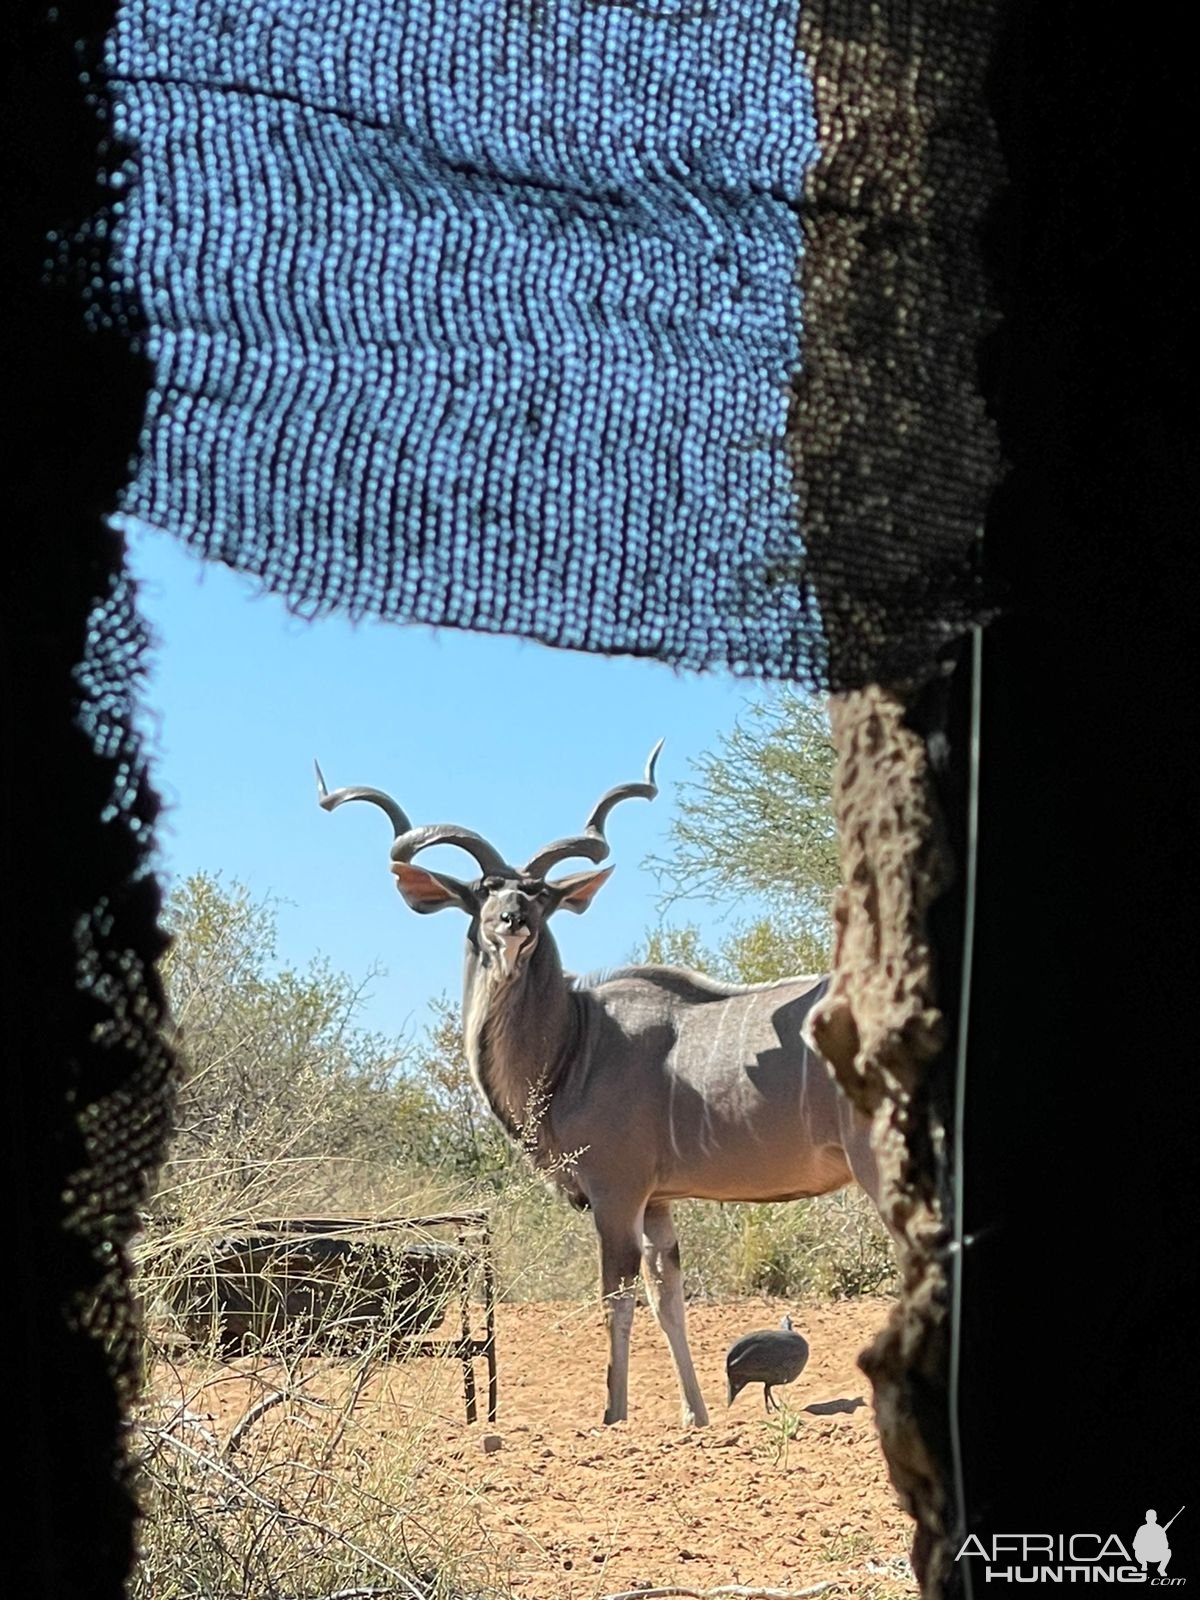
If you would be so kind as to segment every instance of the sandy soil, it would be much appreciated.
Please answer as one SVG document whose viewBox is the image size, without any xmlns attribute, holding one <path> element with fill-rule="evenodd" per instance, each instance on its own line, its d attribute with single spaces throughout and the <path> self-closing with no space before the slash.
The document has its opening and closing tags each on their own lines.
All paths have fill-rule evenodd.
<svg viewBox="0 0 1200 1600">
<path fill-rule="evenodd" d="M 689 1308 L 689 1339 L 713 1418 L 709 1428 L 683 1431 L 670 1356 L 649 1312 L 639 1306 L 634 1327 L 628 1423 L 601 1426 L 606 1356 L 599 1308 L 569 1304 L 500 1306 L 498 1314 L 499 1414 L 495 1424 L 465 1424 L 459 1366 L 419 1361 L 389 1368 L 358 1403 L 370 1430 L 421 1427 L 430 1481 L 439 1495 L 466 1508 L 461 1536 L 476 1545 L 485 1567 L 521 1600 L 587 1600 L 637 1588 L 678 1584 L 699 1591 L 729 1584 L 799 1589 L 833 1581 L 838 1594 L 888 1600 L 917 1593 L 906 1561 L 912 1525 L 897 1506 L 874 1429 L 869 1387 L 855 1359 L 888 1314 L 886 1300 L 795 1307 L 753 1302 Z M 724 1402 L 724 1354 L 731 1341 L 754 1328 L 774 1326 L 785 1308 L 811 1343 L 810 1363 L 792 1387 L 777 1392 L 788 1408 L 783 1417 L 765 1415 L 761 1388 L 744 1390 L 730 1410 Z M 210 1385 L 207 1393 L 221 1411 L 239 1404 L 233 1392 L 223 1404 Z"/>
</svg>

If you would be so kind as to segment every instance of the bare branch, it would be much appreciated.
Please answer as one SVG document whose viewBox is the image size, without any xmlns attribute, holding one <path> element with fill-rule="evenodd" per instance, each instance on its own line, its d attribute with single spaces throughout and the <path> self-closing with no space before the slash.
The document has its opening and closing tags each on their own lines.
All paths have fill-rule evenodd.
<svg viewBox="0 0 1200 1600">
<path fill-rule="evenodd" d="M 142 1420 L 134 1420 L 131 1427 L 147 1436 L 160 1435 L 172 1436 L 177 1428 L 186 1428 L 199 1435 L 209 1447 L 215 1451 L 219 1448 L 216 1436 L 204 1424 L 213 1420 L 210 1414 L 202 1415 L 194 1412 L 184 1405 L 180 1405 L 162 1424 L 150 1424 Z M 151 1450 L 146 1453 L 146 1461 L 155 1452 Z"/>
<path fill-rule="evenodd" d="M 306 1596 L 303 1600 L 382 1600 L 382 1597 L 391 1596 L 397 1593 L 393 1585 L 386 1586 L 357 1586 L 318 1596 Z"/>
<path fill-rule="evenodd" d="M 248 1409 L 232 1430 L 225 1444 L 223 1453 L 226 1459 L 230 1458 L 237 1450 L 250 1430 L 261 1417 L 287 1398 L 283 1391 L 274 1391 Z"/>
<path fill-rule="evenodd" d="M 392 1596 L 398 1592 L 392 1584 L 387 1586 L 356 1586 L 317 1596 L 305 1596 L 302 1600 L 383 1600 L 383 1597 Z M 300 1596 L 294 1599 L 300 1600 Z"/>
<path fill-rule="evenodd" d="M 246 1478 L 220 1461 L 188 1446 L 166 1431 L 143 1427 L 143 1431 L 154 1435 L 164 1444 L 183 1455 L 201 1469 L 227 1481 L 238 1493 L 285 1522 L 314 1531 L 338 1543 L 397 1583 L 415 1600 L 429 1600 L 429 1595 L 412 1582 L 405 1574 L 381 1559 L 336 1528 L 317 1519 L 291 1511 L 278 1500 L 259 1493 Z"/>
</svg>

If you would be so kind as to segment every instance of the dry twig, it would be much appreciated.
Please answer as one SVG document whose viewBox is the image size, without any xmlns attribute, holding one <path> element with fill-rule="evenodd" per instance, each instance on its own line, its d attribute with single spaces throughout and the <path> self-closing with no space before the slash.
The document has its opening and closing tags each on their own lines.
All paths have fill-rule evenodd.
<svg viewBox="0 0 1200 1600">
<path fill-rule="evenodd" d="M 155 1424 L 141 1418 L 135 1419 L 128 1425 L 135 1431 L 142 1434 L 149 1441 L 156 1437 L 173 1437 L 176 1428 L 187 1428 L 200 1436 L 208 1447 L 215 1452 L 219 1447 L 215 1434 L 204 1424 L 213 1420 L 210 1414 L 197 1414 L 181 1403 L 165 1421 Z M 146 1452 L 144 1459 L 148 1461 L 155 1452 L 152 1445 Z"/>
<path fill-rule="evenodd" d="M 227 1460 L 236 1452 L 248 1432 L 261 1417 L 287 1398 L 283 1391 L 274 1391 L 249 1408 L 231 1431 L 225 1444 L 223 1453 Z"/>
<path fill-rule="evenodd" d="M 188 1446 L 170 1434 L 157 1430 L 147 1430 L 156 1432 L 160 1441 L 185 1456 L 200 1468 L 226 1480 L 241 1494 L 282 1520 L 318 1533 L 338 1543 L 400 1585 L 415 1600 L 428 1600 L 428 1596 L 403 1573 L 378 1557 L 336 1528 L 309 1516 L 294 1512 L 280 1502 L 263 1495 L 253 1488 L 247 1480 L 222 1462 Z"/>
</svg>

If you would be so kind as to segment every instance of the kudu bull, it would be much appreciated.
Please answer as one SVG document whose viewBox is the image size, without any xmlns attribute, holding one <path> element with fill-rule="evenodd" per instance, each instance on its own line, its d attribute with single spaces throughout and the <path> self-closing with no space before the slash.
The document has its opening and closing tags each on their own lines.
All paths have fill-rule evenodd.
<svg viewBox="0 0 1200 1600">
<path fill-rule="evenodd" d="M 639 1262 L 653 1309 L 670 1347 L 680 1386 L 684 1425 L 709 1420 L 687 1343 L 679 1248 L 670 1210 L 674 1200 L 780 1201 L 832 1192 L 856 1178 L 878 1204 L 878 1179 L 866 1123 L 840 1093 L 827 1066 L 802 1040 L 802 1023 L 825 985 L 811 976 L 746 987 L 718 984 L 689 971 L 655 966 L 627 967 L 587 987 L 565 976 L 547 922 L 556 911 L 585 912 L 613 867 L 548 880 L 551 867 L 573 857 L 599 863 L 610 853 L 604 824 L 619 801 L 657 795 L 654 771 L 661 741 L 648 760 L 644 781 L 613 787 L 596 804 L 582 834 L 547 845 L 516 870 L 478 833 L 450 824 L 415 827 L 392 797 L 371 787 L 328 790 L 317 766 L 319 802 L 327 811 L 353 799 L 381 806 L 393 825 L 392 869 L 405 902 L 419 914 L 455 907 L 468 914 L 463 1010 L 464 1043 L 472 1076 L 492 1111 L 575 1206 L 591 1211 L 599 1238 L 601 1287 L 610 1351 L 605 1422 L 626 1417 L 629 1345 Z M 436 844 L 456 845 L 474 858 L 481 876 L 469 882 L 413 865 L 415 854 Z"/>
</svg>

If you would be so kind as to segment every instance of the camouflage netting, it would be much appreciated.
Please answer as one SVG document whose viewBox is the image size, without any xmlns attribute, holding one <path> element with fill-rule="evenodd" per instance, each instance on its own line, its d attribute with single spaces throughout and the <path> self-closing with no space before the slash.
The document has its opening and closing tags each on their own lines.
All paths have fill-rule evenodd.
<svg viewBox="0 0 1200 1600">
<path fill-rule="evenodd" d="M 994 27 L 992 6 L 738 0 L 545 0 L 437 0 L 401 7 L 384 0 L 126 0 L 64 3 L 30 28 L 13 96 L 27 151 L 20 268 L 31 298 L 23 334 L 35 489 L 23 511 L 36 529 L 12 618 L 23 735 L 12 744 L 15 771 L 44 773 L 61 804 L 21 824 L 22 850 L 38 865 L 37 916 L 19 986 L 54 1022 L 31 1043 L 26 1077 L 40 1101 L 15 1111 L 16 1142 L 48 1141 L 31 1261 L 46 1260 L 28 1313 L 29 1433 L 35 1442 L 29 1568 L 49 1593 L 116 1594 L 130 1556 L 114 1396 L 135 1366 L 125 1252 L 145 1176 L 162 1148 L 173 1086 L 155 978 L 157 896 L 144 868 L 153 812 L 129 718 L 142 643 L 104 511 L 164 529 L 280 591 L 294 606 L 525 634 L 547 642 L 856 691 L 878 680 L 911 693 L 988 605 L 978 563 L 983 511 L 998 459 L 975 379 L 979 342 L 990 325 L 976 232 L 1000 174 L 982 89 Z M 932 878 L 919 773 L 900 806 L 911 835 L 890 879 L 903 921 L 892 952 L 912 983 L 874 1029 L 860 970 L 835 992 L 855 1014 L 847 1081 L 906 1084 L 905 1135 L 914 1135 L 913 1082 L 937 1021 L 920 919 Z M 893 1469 L 930 1538 L 946 1526 L 941 1447 L 905 1401 L 902 1363 L 889 1377 Z M 118 143 L 101 151 L 107 196 L 90 194 L 97 139 L 79 101 L 99 85 Z M 926 1169 L 901 1207 L 934 1215 L 936 1112 L 924 1104 Z M 938 1282 L 926 1274 L 912 1324 L 918 1344 L 941 1315 Z M 42 261 L 47 231 L 71 302 L 51 301 Z M 120 489 L 144 380 L 145 413 L 137 455 Z M 890 711 L 879 723 L 905 760 L 903 725 Z M 43 373 L 56 363 L 80 379 L 63 394 Z M 80 302 L 97 342 L 79 343 Z"/>
<path fill-rule="evenodd" d="M 12 1592 L 33 1596 L 116 1597 L 132 1558 L 132 1508 L 121 1423 L 140 1365 L 125 1253 L 148 1175 L 162 1156 L 172 1108 L 172 1061 L 161 1036 L 162 996 L 153 965 L 166 944 L 157 926 L 160 898 L 147 864 L 156 810 L 132 726 L 133 697 L 143 644 L 119 539 L 100 520 L 119 490 L 135 439 L 149 374 L 118 339 L 85 333 L 80 303 L 101 283 L 102 254 L 80 248 L 64 281 L 47 277 L 47 232 L 79 224 L 104 198 L 96 186 L 96 146 L 104 131 L 85 79 L 111 17 L 111 5 L 81 4 L 54 20 L 22 7 L 6 13 L 2 113 L 6 127 L 6 377 L 9 387 L 6 505 L 12 528 L 8 571 L 0 588 L 6 812 L 4 826 L 5 1176 L 11 1283 L 9 1323 L 16 1357 L 7 1392 L 12 1464 L 4 1572 Z"/>
<path fill-rule="evenodd" d="M 927 672 L 932 654 L 982 611 L 976 556 L 996 455 L 975 380 L 978 341 L 987 326 L 975 228 L 999 176 L 982 95 L 991 8 L 817 6 L 732 0 L 707 9 L 676 0 L 634 6 L 577 0 L 515 8 L 481 0 L 349 0 L 319 8 L 296 0 L 245 10 L 224 0 L 124 0 L 105 60 L 116 130 L 133 154 L 113 170 L 117 307 L 143 321 L 156 375 L 125 516 L 176 532 L 205 553 L 259 576 L 298 606 L 519 633 L 557 644 L 842 686 Z"/>
</svg>

